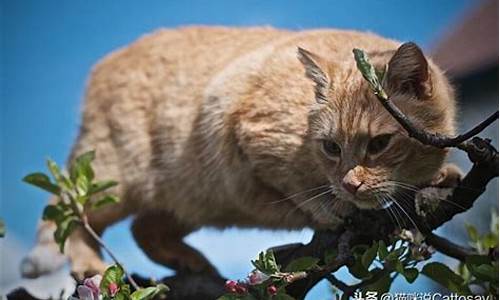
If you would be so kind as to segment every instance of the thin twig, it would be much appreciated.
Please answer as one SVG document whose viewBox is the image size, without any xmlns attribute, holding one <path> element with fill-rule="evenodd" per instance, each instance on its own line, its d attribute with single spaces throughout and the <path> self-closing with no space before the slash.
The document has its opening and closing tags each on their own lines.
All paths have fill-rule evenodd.
<svg viewBox="0 0 500 300">
<path fill-rule="evenodd" d="M 138 284 L 136 283 L 132 277 L 126 270 L 113 253 L 106 245 L 99 236 L 93 229 L 88 222 L 87 218 L 83 216 L 82 220 L 82 224 L 84 228 L 91 236 L 100 246 L 103 250 L 104 249 L 114 262 L 122 268 L 126 276 L 130 283 L 134 288 L 135 290 L 139 290 L 140 288 Z"/>
<path fill-rule="evenodd" d="M 472 255 L 479 254 L 472 249 L 463 247 L 463 246 L 454 243 L 445 238 L 439 236 L 433 233 L 426 234 L 426 242 L 440 252 L 444 254 L 457 259 L 461 261 L 465 261 L 466 257 Z"/>
<path fill-rule="evenodd" d="M 387 97 L 384 94 L 376 93 L 377 98 L 384 107 L 408 133 L 410 137 L 413 137 L 423 144 L 433 146 L 439 148 L 456 147 L 463 150 L 463 147 L 459 147 L 459 145 L 480 133 L 482 131 L 499 118 L 499 111 L 497 111 L 491 115 L 486 119 L 465 133 L 452 137 L 441 134 L 428 132 L 414 125 L 406 115 Z"/>
<path fill-rule="evenodd" d="M 350 286 L 338 279 L 332 274 L 327 274 L 325 277 L 332 285 L 344 292 L 350 288 Z"/>
</svg>

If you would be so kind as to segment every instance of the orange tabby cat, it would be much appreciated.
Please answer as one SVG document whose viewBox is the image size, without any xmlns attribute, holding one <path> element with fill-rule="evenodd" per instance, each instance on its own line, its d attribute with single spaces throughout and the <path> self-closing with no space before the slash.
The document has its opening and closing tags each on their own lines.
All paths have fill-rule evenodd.
<svg viewBox="0 0 500 300">
<path fill-rule="evenodd" d="M 453 182 L 460 174 L 453 166 L 443 165 L 447 151 L 422 145 L 409 137 L 378 102 L 356 68 L 352 53 L 353 48 L 363 48 L 381 71 L 385 70 L 384 85 L 395 104 L 416 123 L 428 130 L 448 134 L 455 133 L 455 101 L 453 91 L 441 70 L 424 56 L 417 45 L 385 39 L 373 34 L 338 30 L 289 31 L 267 28 L 190 27 L 172 30 L 160 30 L 106 57 L 93 70 L 87 90 L 80 133 L 70 159 L 85 151 L 97 149 L 96 170 L 98 179 L 115 179 L 121 184 L 111 192 L 121 198 L 121 203 L 90 213 L 90 224 L 100 233 L 112 224 L 128 216 L 134 216 L 132 231 L 138 244 L 153 261 L 180 271 L 217 271 L 202 255 L 182 241 L 186 235 L 204 226 L 223 228 L 231 226 L 279 229 L 323 228 L 335 225 L 351 202 L 361 208 L 381 208 L 391 204 L 399 190 L 429 183 Z M 37 246 L 22 263 L 24 276 L 35 276 L 52 271 L 64 262 L 52 238 L 54 224 L 43 222 L 40 227 Z M 102 272 L 105 267 L 96 245 L 80 229 L 71 235 L 65 251 L 71 261 L 73 273 L 81 277 L 88 273 Z"/>
</svg>

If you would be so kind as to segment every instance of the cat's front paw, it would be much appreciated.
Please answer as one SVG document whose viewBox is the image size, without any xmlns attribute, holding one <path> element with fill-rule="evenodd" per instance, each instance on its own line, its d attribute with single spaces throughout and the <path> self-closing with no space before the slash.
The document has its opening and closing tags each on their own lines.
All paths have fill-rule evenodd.
<svg viewBox="0 0 500 300">
<path fill-rule="evenodd" d="M 454 164 L 449 163 L 446 164 L 440 169 L 431 182 L 431 186 L 447 188 L 452 188 L 458 186 L 462 179 L 464 174 L 460 168 Z"/>
<path fill-rule="evenodd" d="M 21 275 L 25 278 L 36 278 L 43 275 L 49 274 L 58 270 L 62 268 L 67 261 L 67 257 L 60 253 L 58 245 L 54 242 L 50 242 L 48 243 L 41 243 L 36 246 L 22 261 L 20 267 Z"/>
</svg>

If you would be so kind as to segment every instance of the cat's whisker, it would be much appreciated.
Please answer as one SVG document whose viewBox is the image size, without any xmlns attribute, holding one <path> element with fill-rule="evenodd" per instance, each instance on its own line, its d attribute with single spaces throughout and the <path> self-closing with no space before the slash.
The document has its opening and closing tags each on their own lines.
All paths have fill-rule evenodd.
<svg viewBox="0 0 500 300">
<path fill-rule="evenodd" d="M 315 191 L 320 189 L 325 188 L 329 186 L 328 184 L 324 184 L 313 188 L 298 192 L 288 196 L 285 198 L 273 201 L 271 201 L 263 203 L 263 205 L 270 205 L 279 203 L 287 201 L 304 194 Z"/>
<path fill-rule="evenodd" d="M 390 204 L 388 207 L 387 204 L 382 197 L 380 199 L 378 194 L 374 194 L 375 196 L 376 201 L 383 207 L 385 206 L 387 207 L 383 209 L 387 211 L 393 225 L 399 227 L 399 228 L 401 227 L 399 223 L 399 221 L 396 216 L 393 216 L 393 213 L 390 207 Z M 395 221 L 396 219 L 396 223 Z"/>
<path fill-rule="evenodd" d="M 404 218 L 396 208 L 392 206 L 393 202 L 394 202 L 393 200 L 389 200 L 385 198 L 384 199 L 384 203 L 388 204 L 390 205 L 385 205 L 387 206 L 387 210 L 393 215 L 396 220 L 398 227 L 401 230 L 403 227 L 403 222 Z M 389 203 L 390 201 L 390 204 Z"/>
<path fill-rule="evenodd" d="M 421 191 L 417 189 L 408 189 L 401 186 L 402 187 L 401 189 L 396 191 L 396 193 L 400 193 L 406 197 L 408 201 L 413 202 L 413 197 L 412 199 L 411 195 L 407 194 L 408 191 L 415 192 Z M 446 199 L 441 199 L 438 201 L 442 201 L 461 209 L 465 211 L 468 208 L 465 208 L 465 207 L 453 202 Z"/>
<path fill-rule="evenodd" d="M 465 211 L 468 209 L 463 206 L 452 201 L 445 199 L 439 199 L 439 201 L 442 201 L 454 206 L 461 209 Z"/>
<path fill-rule="evenodd" d="M 406 216 L 410 221 L 415 228 L 416 229 L 419 231 L 421 231 L 414 220 L 411 217 L 406 211 L 403 206 L 401 206 L 391 194 L 387 194 L 387 195 L 396 205 Z"/>
<path fill-rule="evenodd" d="M 332 192 L 332 189 L 330 188 L 324 192 L 322 192 L 306 200 L 299 204 L 288 212 L 285 216 L 285 219 L 287 219 L 292 213 L 306 205 L 316 199 L 322 196 Z"/>
<path fill-rule="evenodd" d="M 415 192 L 418 192 L 420 189 L 418 187 L 411 185 L 399 182 L 393 181 L 387 181 L 384 186 L 389 187 L 399 187 L 399 188 Z"/>
</svg>

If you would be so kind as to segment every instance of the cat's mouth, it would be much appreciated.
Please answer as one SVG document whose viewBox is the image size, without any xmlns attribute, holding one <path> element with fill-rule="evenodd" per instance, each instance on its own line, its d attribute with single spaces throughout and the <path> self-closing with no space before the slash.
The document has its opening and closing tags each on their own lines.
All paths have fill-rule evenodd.
<svg viewBox="0 0 500 300">
<path fill-rule="evenodd" d="M 376 210 L 389 209 L 393 205 L 396 200 L 392 193 L 384 192 L 386 193 L 365 193 L 361 195 L 357 195 L 347 194 L 344 195 L 344 199 L 352 203 L 360 209 L 371 210 Z"/>
</svg>

